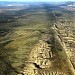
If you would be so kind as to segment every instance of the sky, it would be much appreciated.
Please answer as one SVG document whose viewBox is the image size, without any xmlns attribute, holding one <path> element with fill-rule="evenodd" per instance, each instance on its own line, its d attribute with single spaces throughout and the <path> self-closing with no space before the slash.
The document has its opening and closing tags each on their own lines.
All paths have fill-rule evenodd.
<svg viewBox="0 0 75 75">
<path fill-rule="evenodd" d="M 49 2 L 47 1 L 51 2 L 49 1 L 53 2 L 57 2 L 66 1 L 75 1 L 75 0 L 0 0 L 1 1 L 20 1 L 31 2 Z"/>
</svg>

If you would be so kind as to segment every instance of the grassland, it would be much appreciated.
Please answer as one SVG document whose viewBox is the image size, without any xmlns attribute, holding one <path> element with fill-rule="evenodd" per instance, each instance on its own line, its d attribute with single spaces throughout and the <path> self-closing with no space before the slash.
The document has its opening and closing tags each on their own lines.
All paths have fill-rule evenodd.
<svg viewBox="0 0 75 75">
<path fill-rule="evenodd" d="M 27 63 L 25 62 L 29 59 L 28 57 L 32 49 L 35 45 L 41 38 L 44 34 L 49 34 L 47 35 L 51 34 L 52 36 L 51 40 L 52 48 L 51 47 L 53 54 L 54 55 L 55 55 L 53 59 L 52 60 L 54 65 L 53 69 L 56 70 L 56 69 L 60 70 L 60 69 L 64 71 L 65 72 L 69 71 L 69 70 L 66 60 L 67 58 L 62 46 L 61 45 L 58 39 L 57 40 L 57 35 L 63 35 L 60 33 L 63 33 L 65 36 L 65 33 L 68 33 L 64 31 L 66 30 L 62 31 L 64 32 L 59 31 L 62 29 L 66 29 L 65 28 L 67 29 L 66 27 L 64 28 L 65 25 L 69 24 L 71 29 L 71 26 L 73 29 L 74 25 L 74 16 L 73 18 L 74 15 L 71 11 L 69 12 L 63 9 L 60 9 L 60 7 L 52 6 L 45 4 L 36 5 L 38 4 L 32 4 L 31 6 L 26 9 L 27 8 L 17 11 L 10 11 L 11 14 L 9 15 L 8 16 L 9 12 L 6 12 L 3 14 L 0 13 L 0 75 L 17 75 L 17 73 L 18 73 L 25 67 Z M 52 27 L 56 24 L 57 24 L 56 27 L 58 28 L 57 33 L 53 30 L 52 31 Z M 73 24 L 71 25 L 70 26 L 71 21 Z M 74 37 L 72 35 L 72 34 L 70 36 Z M 55 13 L 56 17 L 54 15 Z M 67 23 L 66 21 L 67 19 Z M 69 73 L 68 75 L 70 75 Z M 74 30 L 73 31 L 74 33 Z"/>
<path fill-rule="evenodd" d="M 0 30 L 0 56 L 1 60 L 0 58 L 1 62 L 0 60 L 1 65 L 0 72 L 1 72 L 0 74 L 3 75 L 15 75 L 20 71 L 21 71 L 26 64 L 25 61 L 27 61 L 29 53 L 31 52 L 31 50 L 35 44 L 35 43 L 39 42 L 38 41 L 41 37 L 47 30 L 48 26 L 47 21 L 46 13 L 42 11 L 45 11 L 44 7 L 37 8 L 37 7 L 36 5 L 34 9 L 34 7 L 30 8 L 29 7 L 30 11 L 29 10 L 25 10 L 25 9 L 21 11 L 18 11 L 21 13 L 16 12 L 16 14 L 14 15 L 18 15 L 17 17 L 19 18 L 15 19 L 16 16 L 12 16 L 11 17 L 12 19 L 13 20 L 8 22 L 8 20 L 6 20 L 7 19 L 11 20 L 9 16 L 8 18 L 8 15 L 6 15 L 5 21 L 3 18 L 2 20 L 4 21 L 1 21 Z M 3 66 L 4 65 L 6 66 Z"/>
</svg>

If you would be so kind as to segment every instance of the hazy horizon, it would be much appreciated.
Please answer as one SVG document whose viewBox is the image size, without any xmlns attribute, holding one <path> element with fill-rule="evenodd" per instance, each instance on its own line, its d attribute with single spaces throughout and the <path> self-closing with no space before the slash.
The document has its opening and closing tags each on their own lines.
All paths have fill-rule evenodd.
<svg viewBox="0 0 75 75">
<path fill-rule="evenodd" d="M 8 0 L 0 0 L 1 1 L 7 1 L 12 2 L 10 1 L 21 2 L 58 2 L 71 1 L 75 1 L 75 0 L 37 0 L 39 1 L 35 0 L 10 0 L 12 1 Z"/>
</svg>

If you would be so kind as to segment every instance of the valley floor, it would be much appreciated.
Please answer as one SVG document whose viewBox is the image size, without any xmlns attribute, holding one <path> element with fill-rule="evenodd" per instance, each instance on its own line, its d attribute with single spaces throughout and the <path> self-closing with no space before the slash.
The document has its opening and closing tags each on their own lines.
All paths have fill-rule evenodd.
<svg viewBox="0 0 75 75">
<path fill-rule="evenodd" d="M 74 49 L 75 41 L 75 36 L 74 32 L 75 27 L 74 24 L 75 24 L 74 20 L 74 16 L 73 11 L 71 12 L 66 12 L 66 10 L 62 8 L 54 6 L 50 6 L 50 4 L 49 4 L 40 3 L 40 5 L 36 4 L 31 5 L 26 9 L 19 10 L 18 12 L 12 12 L 14 13 L 14 17 L 13 15 L 11 21 L 13 22 L 7 22 L 3 23 L 1 21 L 0 26 L 0 75 L 75 75 L 75 60 L 74 62 L 75 56 L 75 47 Z M 9 21 L 9 18 L 7 18 L 8 20 Z M 12 19 L 16 19 L 14 20 L 12 20 Z M 6 17 L 8 16 L 7 14 Z M 69 11 L 68 9 L 67 11 Z M 11 13 L 10 15 L 12 15 Z M 2 20 L 4 20 L 3 18 Z"/>
</svg>

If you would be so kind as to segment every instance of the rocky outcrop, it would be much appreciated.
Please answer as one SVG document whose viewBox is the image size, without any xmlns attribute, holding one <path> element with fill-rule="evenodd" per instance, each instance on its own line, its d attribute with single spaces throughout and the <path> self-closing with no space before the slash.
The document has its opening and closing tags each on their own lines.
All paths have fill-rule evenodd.
<svg viewBox="0 0 75 75">
<path fill-rule="evenodd" d="M 39 40 L 38 44 L 36 44 L 36 45 L 32 50 L 30 54 L 27 66 L 25 72 L 22 72 L 26 75 L 29 74 L 27 75 L 31 75 L 40 74 L 38 73 L 38 69 L 40 69 L 49 68 L 51 65 L 50 58 L 52 58 L 51 46 L 50 48 L 51 45 L 46 42 L 47 41 L 46 38 L 41 38 L 44 40 Z"/>
<path fill-rule="evenodd" d="M 25 62 L 27 63 L 27 66 L 26 67 L 24 67 L 24 70 L 20 72 L 20 74 L 17 75 L 65 75 L 66 74 L 60 71 L 50 71 L 50 69 L 53 65 L 51 60 L 53 58 L 53 54 L 51 50 L 51 47 L 52 46 L 50 41 L 51 41 L 51 38 L 49 38 L 50 36 L 47 37 L 46 34 L 45 37 L 42 38 L 42 40 L 39 40 L 39 42 L 34 47 L 31 51 L 30 55 L 29 55 L 29 60 Z M 46 38 L 45 37 L 46 37 Z"/>
</svg>

